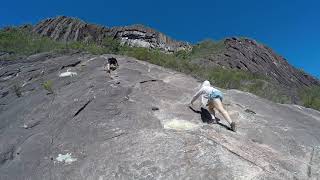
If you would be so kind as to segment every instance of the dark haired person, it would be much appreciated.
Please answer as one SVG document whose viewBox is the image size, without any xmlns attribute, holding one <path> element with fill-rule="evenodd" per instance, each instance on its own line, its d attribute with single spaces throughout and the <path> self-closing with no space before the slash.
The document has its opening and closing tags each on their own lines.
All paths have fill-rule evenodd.
<svg viewBox="0 0 320 180">
<path fill-rule="evenodd" d="M 116 58 L 112 57 L 107 59 L 107 63 L 105 67 L 105 68 L 108 74 L 109 73 L 110 75 L 111 71 L 114 71 L 117 67 L 118 69 L 118 65 L 119 66 L 117 61 Z"/>
</svg>

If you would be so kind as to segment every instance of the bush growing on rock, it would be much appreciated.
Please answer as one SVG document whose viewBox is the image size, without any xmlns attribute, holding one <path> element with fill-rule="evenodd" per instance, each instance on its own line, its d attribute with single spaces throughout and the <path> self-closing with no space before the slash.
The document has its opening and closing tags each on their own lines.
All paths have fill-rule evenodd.
<svg viewBox="0 0 320 180">
<path fill-rule="evenodd" d="M 103 39 L 102 44 L 102 45 L 106 50 L 107 51 L 110 53 L 118 53 L 120 51 L 121 47 L 121 46 L 119 41 L 115 39 L 110 37 L 107 37 Z"/>
<path fill-rule="evenodd" d="M 50 80 L 46 81 L 43 83 L 43 87 L 46 91 L 47 89 L 48 94 L 54 94 L 53 86 L 53 82 Z"/>
<path fill-rule="evenodd" d="M 314 108 L 315 109 L 320 110 L 320 87 L 316 86 L 309 88 L 300 92 L 301 97 L 303 102 L 303 105 L 306 107 Z"/>
<path fill-rule="evenodd" d="M 55 49 L 59 49 L 63 48 L 63 44 L 58 42 L 56 42 L 48 38 L 38 36 L 20 29 L 15 28 L 11 28 L 9 29 L 0 31 L 0 50 L 3 51 L 8 52 L 12 52 L 13 55 L 10 57 L 13 58 L 20 55 L 31 55 L 37 53 L 54 50 Z"/>
<path fill-rule="evenodd" d="M 190 54 L 193 58 L 204 57 L 210 56 L 214 54 L 217 54 L 224 51 L 225 50 L 225 46 L 223 41 L 218 41 L 216 42 L 212 40 L 208 39 L 209 40 L 205 40 L 193 46 L 193 48 Z"/>
</svg>

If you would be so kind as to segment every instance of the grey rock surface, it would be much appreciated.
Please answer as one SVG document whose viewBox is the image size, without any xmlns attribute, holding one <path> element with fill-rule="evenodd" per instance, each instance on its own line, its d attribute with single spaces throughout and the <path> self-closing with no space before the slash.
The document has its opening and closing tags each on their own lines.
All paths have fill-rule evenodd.
<svg viewBox="0 0 320 180">
<path fill-rule="evenodd" d="M 200 102 L 195 105 L 195 112 L 186 106 L 201 84 L 195 79 L 186 75 L 128 57 L 111 55 L 96 56 L 88 54 L 79 53 L 71 55 L 37 55 L 0 66 L 0 180 L 31 179 L 36 180 L 57 179 L 182 179 L 320 179 L 320 112 L 295 105 L 283 105 L 274 103 L 245 92 L 234 90 L 222 90 L 225 96 L 224 103 L 231 116 L 237 123 L 237 133 L 227 130 L 228 125 L 218 113 L 219 124 L 209 124 L 202 122 L 199 112 Z M 116 57 L 121 67 L 111 73 L 111 78 L 103 69 L 106 59 L 111 56 Z M 52 81 L 53 94 L 49 94 L 42 84 Z M 58 75 L 72 71 L 77 75 L 62 77 Z M 22 97 L 17 97 L 14 86 L 18 87 Z M 160 109 L 153 112 L 152 107 L 156 107 Z"/>
<path fill-rule="evenodd" d="M 114 27 L 110 28 L 98 25 L 93 24 L 89 24 L 79 19 L 63 16 L 58 16 L 58 17 L 46 19 L 37 24 L 32 28 L 32 32 L 34 32 L 43 36 L 49 37 L 55 40 L 70 41 L 83 41 L 88 42 L 88 41 L 100 43 L 105 37 L 109 37 L 119 39 L 121 43 L 136 47 L 155 48 L 160 49 L 167 52 L 173 52 L 181 50 L 187 50 L 191 48 L 191 47 L 188 43 L 184 42 L 177 41 L 170 38 L 162 33 L 148 27 L 141 25 L 135 25 L 120 27 Z"/>
</svg>

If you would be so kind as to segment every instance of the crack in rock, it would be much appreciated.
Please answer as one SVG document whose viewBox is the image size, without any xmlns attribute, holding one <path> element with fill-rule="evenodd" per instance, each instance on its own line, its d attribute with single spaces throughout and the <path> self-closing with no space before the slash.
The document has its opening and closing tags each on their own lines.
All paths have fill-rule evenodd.
<svg viewBox="0 0 320 180">
<path fill-rule="evenodd" d="M 125 132 L 118 134 L 110 137 L 104 140 L 107 141 L 118 137 L 129 134 Z"/>
<path fill-rule="evenodd" d="M 36 69 L 32 69 L 25 72 L 33 72 L 38 70 L 42 68 L 34 68 Z"/>
<path fill-rule="evenodd" d="M 314 148 L 313 146 L 310 159 L 308 167 L 307 172 L 308 177 L 311 178 L 312 172 L 312 162 L 314 154 Z"/>
<path fill-rule="evenodd" d="M 159 80 L 155 79 L 152 79 L 150 80 L 140 81 L 141 84 L 148 82 L 154 82 Z"/>
<path fill-rule="evenodd" d="M 66 65 L 62 66 L 61 69 L 61 70 L 68 67 L 74 67 L 81 63 L 81 60 L 80 60 L 78 61 L 77 61 L 73 63 Z"/>
<path fill-rule="evenodd" d="M 223 144 L 215 140 L 215 139 L 204 136 L 205 135 L 195 134 L 201 137 L 205 138 L 214 142 L 219 145 L 224 149 L 240 158 L 260 168 L 264 171 L 270 173 L 272 173 L 264 167 L 249 159 L 245 157 L 240 154 L 229 148 Z"/>
<path fill-rule="evenodd" d="M 251 114 L 255 114 L 257 113 L 252 110 L 250 109 L 245 109 L 245 112 Z"/>
<path fill-rule="evenodd" d="M 20 69 L 14 69 L 16 70 L 11 70 L 7 71 L 0 75 L 0 77 L 3 77 L 14 76 L 20 72 Z"/>
<path fill-rule="evenodd" d="M 78 110 L 73 116 L 74 117 L 76 117 L 81 111 L 85 109 L 88 104 L 93 100 L 91 99 L 88 101 L 79 109 Z"/>
<path fill-rule="evenodd" d="M 40 124 L 41 121 L 39 120 L 34 120 L 29 122 L 28 122 L 23 125 L 24 128 L 26 129 L 30 129 Z"/>
<path fill-rule="evenodd" d="M 6 91 L 1 93 L 1 98 L 2 98 L 6 97 L 9 93 L 9 91 Z"/>
</svg>

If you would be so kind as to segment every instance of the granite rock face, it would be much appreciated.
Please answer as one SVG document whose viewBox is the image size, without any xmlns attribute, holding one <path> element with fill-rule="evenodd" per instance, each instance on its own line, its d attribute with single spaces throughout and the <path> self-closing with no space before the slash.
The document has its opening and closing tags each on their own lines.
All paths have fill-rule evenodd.
<svg viewBox="0 0 320 180">
<path fill-rule="evenodd" d="M 222 90 L 225 96 L 224 103 L 231 116 L 238 123 L 237 134 L 228 130 L 228 125 L 218 113 L 216 117 L 220 119 L 219 124 L 208 124 L 203 121 L 198 101 L 193 110 L 187 107 L 191 97 L 201 85 L 197 80 L 189 76 L 125 56 L 115 56 L 118 60 L 120 67 L 109 75 L 102 69 L 109 55 L 96 56 L 82 53 L 66 55 L 43 53 L 24 59 L 2 63 L 0 69 L 0 180 L 31 179 L 35 180 L 56 179 L 224 179 L 320 179 L 320 112 L 294 105 L 283 105 L 274 103 L 245 92 L 234 90 Z M 71 76 L 58 77 L 65 72 L 75 73 Z M 157 111 L 153 111 L 152 107 L 158 107 Z"/>
<path fill-rule="evenodd" d="M 218 66 L 226 68 L 237 69 L 251 72 L 251 73 L 263 75 L 272 79 L 279 84 L 290 89 L 291 88 L 295 88 L 308 87 L 314 85 L 320 85 L 320 81 L 308 74 L 290 65 L 286 59 L 282 57 L 277 54 L 271 49 L 253 40 L 245 38 L 237 38 L 228 38 L 224 40 L 224 44 L 225 48 L 222 52 L 215 54 L 203 60 L 205 65 Z"/>
<path fill-rule="evenodd" d="M 60 16 L 55 18 L 50 18 L 42 21 L 33 27 L 32 31 L 41 35 L 42 36 L 46 36 L 56 40 L 69 41 L 90 41 L 100 43 L 105 37 L 109 37 L 119 39 L 121 43 L 126 44 L 137 47 L 155 48 L 160 49 L 167 52 L 173 52 L 181 50 L 188 50 L 192 47 L 188 43 L 184 42 L 180 42 L 172 39 L 162 33 L 142 25 L 135 25 L 129 26 L 108 28 L 106 27 L 93 24 L 89 24 L 81 20 L 74 18 L 64 16 Z"/>
</svg>

